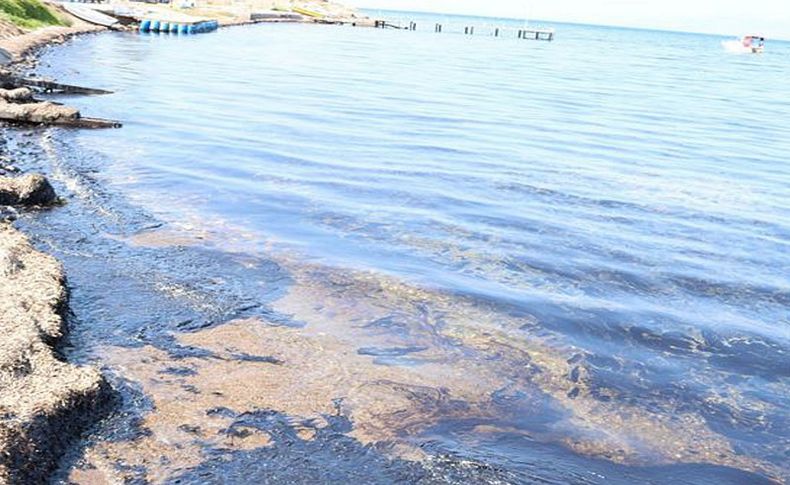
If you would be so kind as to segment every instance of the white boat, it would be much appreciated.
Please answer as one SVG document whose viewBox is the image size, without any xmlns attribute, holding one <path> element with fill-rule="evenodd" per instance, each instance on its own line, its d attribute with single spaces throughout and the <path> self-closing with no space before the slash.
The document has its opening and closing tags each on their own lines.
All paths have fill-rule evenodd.
<svg viewBox="0 0 790 485">
<path fill-rule="evenodd" d="M 762 53 L 765 49 L 765 37 L 758 35 L 746 35 L 737 40 L 725 41 L 722 43 L 725 48 L 726 49 L 732 52 L 747 53 Z"/>
<path fill-rule="evenodd" d="M 764 52 L 765 46 L 765 37 L 753 35 L 744 36 L 744 37 L 740 40 L 745 49 L 751 49 L 751 53 L 760 53 Z"/>
<path fill-rule="evenodd" d="M 67 3 L 65 2 L 61 4 L 66 11 L 72 15 L 82 20 L 92 24 L 107 27 L 111 27 L 120 22 L 115 18 L 100 12 L 95 8 L 91 8 L 86 4 Z"/>
</svg>

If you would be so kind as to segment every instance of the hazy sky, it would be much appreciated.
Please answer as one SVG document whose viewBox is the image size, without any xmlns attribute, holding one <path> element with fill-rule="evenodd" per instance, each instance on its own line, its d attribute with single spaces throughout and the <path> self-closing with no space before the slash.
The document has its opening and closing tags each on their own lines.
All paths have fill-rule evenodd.
<svg viewBox="0 0 790 485">
<path fill-rule="evenodd" d="M 688 31 L 718 33 L 736 35 L 746 33 L 761 33 L 770 37 L 790 39 L 790 0 L 534 0 L 346 0 L 346 3 L 365 8 L 456 13 L 475 15 L 512 17 L 610 25 L 618 25 Z"/>
</svg>

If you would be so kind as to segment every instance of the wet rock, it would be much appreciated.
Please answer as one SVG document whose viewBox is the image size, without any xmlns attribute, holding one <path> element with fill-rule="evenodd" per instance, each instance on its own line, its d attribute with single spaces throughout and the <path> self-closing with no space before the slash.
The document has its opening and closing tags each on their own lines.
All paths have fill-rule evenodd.
<svg viewBox="0 0 790 485">
<path fill-rule="evenodd" d="M 53 347 L 63 335 L 66 327 L 63 318 L 67 297 L 65 279 L 60 265 L 51 257 L 35 251 L 24 236 L 7 224 L 0 223 L 0 483 L 44 483 L 65 448 L 95 417 L 95 413 L 109 397 L 108 386 L 98 370 L 70 365 L 59 358 Z"/>
<path fill-rule="evenodd" d="M 16 210 L 12 207 L 8 206 L 0 206 L 0 223 L 7 222 L 12 222 L 18 218 L 18 214 Z"/>
<path fill-rule="evenodd" d="M 20 87 L 22 88 L 10 89 L 0 89 L 0 100 L 3 100 L 7 102 L 18 103 L 33 102 L 33 92 L 28 88 Z"/>
<path fill-rule="evenodd" d="M 36 205 L 41 206 L 50 205 L 57 201 L 57 196 L 53 188 L 46 178 L 38 174 L 30 174 L 20 177 L 12 178 L 4 177 L 0 177 L 0 205 Z"/>
<path fill-rule="evenodd" d="M 10 121 L 47 124 L 75 121 L 80 118 L 80 114 L 77 109 L 48 102 L 21 103 L 23 104 L 10 103 L 0 97 L 0 119 Z"/>
</svg>

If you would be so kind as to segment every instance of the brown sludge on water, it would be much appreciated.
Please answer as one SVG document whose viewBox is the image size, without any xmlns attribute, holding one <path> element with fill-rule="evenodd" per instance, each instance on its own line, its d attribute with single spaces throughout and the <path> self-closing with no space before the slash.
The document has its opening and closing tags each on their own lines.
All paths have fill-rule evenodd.
<svg viewBox="0 0 790 485">
<path fill-rule="evenodd" d="M 162 482 L 204 462 L 207 448 L 234 450 L 271 446 L 272 437 L 253 427 L 242 433 L 228 434 L 237 415 L 269 409 L 293 418 L 301 438 L 307 440 L 334 415 L 346 416 L 354 425 L 348 434 L 363 444 L 386 444 L 394 455 L 411 461 L 427 458 L 418 446 L 421 433 L 446 420 L 480 420 L 475 433 L 520 433 L 531 440 L 561 444 L 577 452 L 623 464 L 713 463 L 777 476 L 773 466 L 737 453 L 727 439 L 709 428 L 699 414 L 671 409 L 659 414 L 618 400 L 602 401 L 593 397 L 584 372 L 572 359 L 578 350 L 535 334 L 528 339 L 514 337 L 525 321 L 508 321 L 473 304 L 372 274 L 338 272 L 324 268 L 293 266 L 288 269 L 296 281 L 288 293 L 275 304 L 275 310 L 305 324 L 301 327 L 285 327 L 261 318 L 242 319 L 194 332 L 174 335 L 179 345 L 199 351 L 199 355 L 175 359 L 166 351 L 149 345 L 137 348 L 113 347 L 98 349 L 98 358 L 117 373 L 140 387 L 154 404 L 141 423 L 146 432 L 128 441 L 99 442 L 86 451 L 85 461 L 107 477 L 125 479 L 119 468 L 144 470 L 147 480 Z M 522 396 L 517 418 L 501 419 L 503 410 L 495 397 L 502 394 Z M 551 424 L 531 428 L 529 422 L 547 423 Z M 315 427 L 299 427 L 302 422 L 314 423 Z"/>
</svg>

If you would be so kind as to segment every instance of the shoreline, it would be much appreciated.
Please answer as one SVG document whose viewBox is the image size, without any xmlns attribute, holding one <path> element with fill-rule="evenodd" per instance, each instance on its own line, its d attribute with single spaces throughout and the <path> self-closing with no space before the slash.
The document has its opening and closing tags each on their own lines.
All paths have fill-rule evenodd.
<svg viewBox="0 0 790 485">
<path fill-rule="evenodd" d="M 63 265 L 53 256 L 35 249 L 27 236 L 13 225 L 17 211 L 46 210 L 58 204 L 57 196 L 46 178 L 15 167 L 13 158 L 8 166 L 0 162 L 0 209 L 10 206 L 11 212 L 0 210 L 0 276 L 6 284 L 0 285 L 0 421 L 0 484 L 46 482 L 57 472 L 63 458 L 85 432 L 106 417 L 116 392 L 97 366 L 71 364 L 60 354 L 59 347 L 68 332 L 69 290 Z M 112 31 L 108 28 L 90 24 L 71 15 L 57 5 L 47 4 L 72 21 L 71 27 L 50 26 L 0 40 L 0 48 L 11 56 L 11 61 L 0 69 L 13 73 L 34 67 L 41 49 L 64 43 L 77 36 Z M 32 178 L 43 183 L 47 196 L 38 198 L 17 181 Z M 220 28 L 263 23 L 267 20 L 245 20 L 240 18 L 220 21 Z"/>
<path fill-rule="evenodd" d="M 9 64 L 12 68 L 18 66 L 26 61 L 35 59 L 37 51 L 41 49 L 49 46 L 61 44 L 76 36 L 93 33 L 99 33 L 109 30 L 106 28 L 83 23 L 84 25 L 68 27 L 47 27 L 31 32 L 25 34 L 21 36 L 0 40 L 0 48 L 2 48 L 14 57 L 13 61 Z"/>
<path fill-rule="evenodd" d="M 62 360 L 57 349 L 67 330 L 68 291 L 63 267 L 53 257 L 34 250 L 28 238 L 9 224 L 0 221 L 0 276 L 10 284 L 0 287 L 0 380 L 3 391 L 0 395 L 0 483 L 38 483 L 46 481 L 67 448 L 95 419 L 110 397 L 109 385 L 98 369 L 70 364 Z"/>
<path fill-rule="evenodd" d="M 100 420 L 112 397 L 110 385 L 97 367 L 72 365 L 62 357 L 58 348 L 68 331 L 69 292 L 63 265 L 53 257 L 34 249 L 29 238 L 13 225 L 14 214 L 0 213 L 0 293 L 0 430 L 0 483 L 45 483 L 57 468 L 61 458 L 85 430 Z M 73 17 L 70 27 L 47 27 L 4 39 L 0 45 L 13 59 L 4 69 L 14 72 L 35 62 L 38 51 L 48 46 L 60 44 L 78 35 L 103 32 L 107 28 L 91 25 Z M 15 167 L 0 164 L 0 205 L 15 207 L 21 210 L 40 210 L 58 203 L 56 195 L 46 179 L 38 175 L 19 175 Z M 26 186 L 25 181 L 36 181 Z"/>
<path fill-rule="evenodd" d="M 97 392 L 78 388 L 85 398 L 71 400 L 67 413 L 53 413 L 35 435 L 57 459 L 58 450 L 67 450 L 67 456 L 59 460 L 60 469 L 48 477 L 57 481 L 60 472 L 79 483 L 105 478 L 110 481 L 133 481 L 133 477 L 183 477 L 197 481 L 210 472 L 226 473 L 227 462 L 210 459 L 209 449 L 221 455 L 223 460 L 232 453 L 236 460 L 247 450 L 257 450 L 249 457 L 279 466 L 290 461 L 277 453 L 294 448 L 299 459 L 321 452 L 328 442 L 340 435 L 353 458 L 375 444 L 397 442 L 388 433 L 403 429 L 416 436 L 437 418 L 497 420 L 503 416 L 492 409 L 496 396 L 517 396 L 522 390 L 529 396 L 532 389 L 498 380 L 515 369 L 524 374 L 514 348 L 525 353 L 537 373 L 524 378 L 581 422 L 594 429 L 620 423 L 624 428 L 642 430 L 634 435 L 650 435 L 644 445 L 668 462 L 695 463 L 700 460 L 733 466 L 740 470 L 761 470 L 755 463 L 742 460 L 704 426 L 687 420 L 681 429 L 676 421 L 663 421 L 637 407 L 605 406 L 591 396 L 597 389 L 586 380 L 584 361 L 576 367 L 577 355 L 565 348 L 541 347 L 533 335 L 520 347 L 504 346 L 508 336 L 488 335 L 478 341 L 464 332 L 466 320 L 485 322 L 492 318 L 472 305 L 459 309 L 457 299 L 442 305 L 441 294 L 415 293 L 413 288 L 394 280 L 370 281 L 374 276 L 346 274 L 274 260 L 282 269 L 282 273 L 266 275 L 276 282 L 287 276 L 289 281 L 271 301 L 242 294 L 228 306 L 213 304 L 215 300 L 196 300 L 201 306 L 221 309 L 205 320 L 193 319 L 193 314 L 172 309 L 175 302 L 162 297 L 162 306 L 151 305 L 150 294 L 138 294 L 139 286 L 125 286 L 122 280 L 106 278 L 108 274 L 137 257 L 142 271 L 129 273 L 147 280 L 147 262 L 168 261 L 176 274 L 180 267 L 171 262 L 181 251 L 183 232 L 173 231 L 168 241 L 167 225 L 160 233 L 153 225 L 147 233 L 140 230 L 148 220 L 126 233 L 129 218 L 120 218 L 117 226 L 124 231 L 104 231 L 104 226 L 90 226 L 100 236 L 82 238 L 83 224 L 93 224 L 92 213 L 76 199 L 50 213 L 21 218 L 15 230 L 0 222 L 0 280 L 11 274 L 20 279 L 17 260 L 24 260 L 23 267 L 30 270 L 26 277 L 44 286 L 55 297 L 47 299 L 36 293 L 45 315 L 55 314 L 53 327 L 28 340 L 40 351 L 42 361 L 50 365 L 49 355 L 57 357 L 58 342 L 65 330 L 66 285 L 63 267 L 67 268 L 73 284 L 75 321 L 69 347 L 62 348 L 71 361 L 99 366 L 112 385 L 100 384 Z M 420 339 L 423 320 L 415 320 L 407 341 L 379 339 L 364 327 L 345 328 L 345 322 L 375 322 L 383 328 L 394 323 L 408 326 L 384 310 L 395 308 L 397 315 L 440 315 L 442 327 L 429 337 L 453 338 L 454 346 L 481 356 L 496 356 L 498 364 L 487 363 L 478 370 L 461 367 L 468 359 L 453 361 L 442 347 Z M 8 148 L 5 155 L 19 155 L 19 166 L 25 174 L 37 171 L 49 174 L 65 198 L 74 194 L 54 163 L 69 160 L 70 175 L 85 175 L 104 165 L 76 162 L 90 159 L 80 150 L 75 150 L 71 159 L 63 159 L 63 148 L 79 147 L 56 135 L 48 148 L 58 153 L 51 163 L 40 164 L 38 155 L 31 155 L 26 164 L 20 149 Z M 139 425 L 127 426 L 127 422 L 110 424 L 110 437 L 115 430 L 133 428 L 136 436 L 93 442 L 100 429 L 115 421 L 122 406 L 113 407 L 109 418 L 102 412 L 104 403 L 117 404 L 125 393 L 135 393 L 147 400 L 139 406 L 153 406 L 133 416 L 146 418 Z M 644 455 L 610 441 L 580 441 L 568 444 L 569 451 L 635 466 Z M 241 282 L 266 281 L 263 274 L 207 271 L 182 279 L 160 277 L 158 281 L 172 291 L 193 290 L 196 299 L 200 289 L 187 284 L 227 274 Z M 395 467 L 402 478 L 425 473 L 413 463 L 428 459 L 405 448 L 383 452 L 413 461 L 377 461 L 373 470 Z M 158 248 L 149 255 L 113 251 L 119 246 L 102 246 L 101 238 L 123 240 L 125 235 L 133 244 L 178 247 L 171 250 Z M 215 259 L 221 267 L 234 262 L 217 254 L 197 258 L 191 250 L 184 260 L 188 268 L 199 268 L 208 259 Z M 113 293 L 127 297 L 120 306 L 106 300 L 94 305 L 94 313 L 84 312 L 86 300 Z M 43 50 L 42 62 L 69 59 L 66 68 L 82 60 L 81 53 L 60 58 L 61 49 Z M 409 366 L 384 366 L 380 362 L 400 358 L 404 362 L 413 358 L 426 377 L 409 375 Z M 54 42 L 32 42 L 22 57 L 36 55 L 36 50 L 82 33 L 76 32 L 66 37 L 53 31 Z M 68 371 L 56 374 L 91 377 L 94 368 L 64 364 Z M 462 378 L 434 380 L 449 363 L 454 370 L 464 370 Z M 250 397 L 248 382 L 273 382 L 268 391 Z M 95 342 L 102 342 L 87 361 L 78 353 Z M 268 262 L 245 254 L 245 267 L 263 266 Z M 128 391 L 116 385 L 118 376 L 141 386 Z M 55 435 L 76 438 L 71 446 L 50 438 Z M 19 207 L 50 205 L 51 201 L 34 201 L 29 199 Z M 105 331 L 117 334 L 119 338 L 95 339 L 96 333 Z M 293 417 L 301 417 L 293 427 L 274 427 L 273 422 L 293 422 Z M 552 408 L 534 407 L 535 416 L 551 415 Z M 36 246 L 57 257 L 60 261 L 32 249 L 26 233 Z M 459 407 L 443 407 L 443 396 L 448 396 Z M 114 206 L 114 197 L 107 208 L 110 213 L 125 215 Z M 266 306 L 262 312 L 250 311 L 249 303 Z M 85 249 L 89 256 L 73 256 L 74 249 Z M 548 434 L 536 436 L 537 441 L 558 439 Z M 22 473 L 28 473 L 31 466 L 13 464 Z M 94 330 L 82 335 L 86 327 L 105 327 L 109 330 Z M 294 389 L 275 386 L 280 383 L 295 383 Z M 210 292 L 218 292 L 223 286 L 211 283 Z M 335 455 L 328 455 L 323 461 L 331 466 Z M 348 375 L 347 381 L 336 382 L 333 377 Z M 64 65 L 49 74 L 60 77 Z M 404 397 L 411 395 L 419 397 L 414 404 Z M 89 434 L 80 432 L 98 421 Z M 294 322 L 308 330 L 286 327 Z M 15 129 L 6 139 L 15 140 L 18 135 Z M 27 459 L 29 463 L 41 463 L 41 457 Z M 111 253 L 118 258 L 112 261 L 102 257 Z M 478 382 L 485 382 L 490 388 L 479 389 Z M 165 338 L 174 338 L 174 342 L 161 345 Z M 34 482 L 32 475 L 27 477 L 19 482 Z M 2 416 L 0 412 L 0 440 L 2 444 Z M 480 432 L 501 433 L 505 428 Z M 21 255 L 3 259 L 3 253 Z M 425 452 L 439 453 L 442 448 L 429 449 Z M 16 456 L 29 458 L 16 448 Z M 15 180 L 21 174 L 8 170 Z M 404 357 L 387 355 L 404 351 Z M 2 355 L 0 351 L 0 380 L 2 376 Z M 442 389 L 444 394 L 433 395 L 435 389 Z M 0 443 L 0 467 L 4 452 Z M 113 373 L 113 369 L 124 369 L 123 374 Z M 265 409 L 275 410 L 277 414 L 266 414 Z M 430 319 L 424 326 L 433 330 Z M 282 441 L 284 435 L 297 437 Z M 103 38 L 87 38 L 88 43 Z M 0 468 L 0 484 L 5 482 Z M 71 457 L 74 451 L 85 455 Z M 43 131 L 42 140 L 51 135 Z M 26 383 L 14 375 L 15 382 Z M 71 234 L 66 226 L 76 227 Z M 96 262 L 84 264 L 91 257 Z M 4 167 L 0 159 L 0 176 Z M 332 399 L 343 396 L 336 404 Z M 624 410 L 625 421 L 619 421 Z"/>
<path fill-rule="evenodd" d="M 26 61 L 35 60 L 37 51 L 48 46 L 61 44 L 78 35 L 107 31 L 107 28 L 90 24 L 70 15 L 57 5 L 46 4 L 51 8 L 68 17 L 73 24 L 69 26 L 50 26 L 27 32 L 21 35 L 0 39 L 0 47 L 13 57 L 11 61 L 6 67 L 12 69 L 18 67 Z"/>
</svg>

